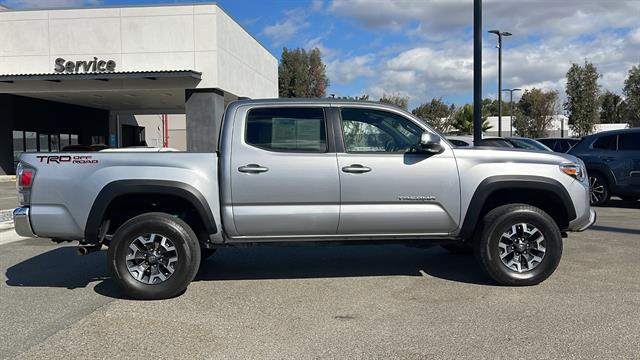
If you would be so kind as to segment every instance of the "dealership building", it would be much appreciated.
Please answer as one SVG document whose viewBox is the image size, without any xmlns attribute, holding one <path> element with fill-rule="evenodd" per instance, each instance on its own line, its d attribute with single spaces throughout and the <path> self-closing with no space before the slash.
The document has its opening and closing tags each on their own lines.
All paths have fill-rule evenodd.
<svg viewBox="0 0 640 360">
<path fill-rule="evenodd" d="M 25 151 L 58 151 L 70 144 L 106 144 L 112 147 L 141 146 L 167 146 L 195 152 L 213 151 L 217 137 L 217 125 L 227 103 L 241 97 L 270 98 L 278 96 L 278 63 L 275 57 L 221 8 L 213 3 L 183 5 L 14 11 L 0 7 L 0 174 L 13 174 L 18 156 Z"/>
</svg>

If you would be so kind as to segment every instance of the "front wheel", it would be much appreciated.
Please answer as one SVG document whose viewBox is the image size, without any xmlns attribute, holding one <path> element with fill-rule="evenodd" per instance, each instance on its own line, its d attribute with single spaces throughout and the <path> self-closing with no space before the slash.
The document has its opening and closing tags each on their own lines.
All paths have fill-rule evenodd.
<svg viewBox="0 0 640 360">
<path fill-rule="evenodd" d="M 553 219 L 541 209 L 523 204 L 514 204 L 501 206 L 489 212 L 482 221 L 480 235 L 476 242 L 476 255 L 483 270 L 499 284 L 515 286 L 525 286 L 538 284 L 548 278 L 556 270 L 562 255 L 562 240 L 559 228 Z"/>
<path fill-rule="evenodd" d="M 610 198 L 609 186 L 605 178 L 599 174 L 595 173 L 589 176 L 590 192 L 590 199 L 591 205 L 597 206 L 605 204 Z"/>
<path fill-rule="evenodd" d="M 136 299 L 146 299 L 150 300 L 171 298 L 183 292 L 195 276 L 201 260 L 200 247 L 196 236 L 192 229 L 183 220 L 164 213 L 148 213 L 134 217 L 120 226 L 114 235 L 108 250 L 108 267 L 116 283 L 122 288 L 126 295 Z"/>
</svg>

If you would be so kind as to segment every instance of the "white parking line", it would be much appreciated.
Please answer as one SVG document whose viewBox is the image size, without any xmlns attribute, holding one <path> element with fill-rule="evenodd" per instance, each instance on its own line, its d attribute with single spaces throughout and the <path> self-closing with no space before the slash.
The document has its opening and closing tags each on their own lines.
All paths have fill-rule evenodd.
<svg viewBox="0 0 640 360">
<path fill-rule="evenodd" d="M 22 237 L 17 234 L 14 230 L 13 221 L 6 221 L 4 222 L 0 222 L 0 245 L 2 245 L 22 240 L 27 239 L 26 237 Z"/>
</svg>

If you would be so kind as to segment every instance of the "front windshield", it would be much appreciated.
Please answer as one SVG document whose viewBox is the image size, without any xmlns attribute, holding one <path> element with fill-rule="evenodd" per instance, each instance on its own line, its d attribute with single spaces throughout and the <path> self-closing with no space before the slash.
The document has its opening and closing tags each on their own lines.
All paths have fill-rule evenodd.
<svg viewBox="0 0 640 360">
<path fill-rule="evenodd" d="M 543 144 L 535 140 L 531 139 L 524 139 L 511 138 L 510 141 L 514 143 L 517 147 L 525 149 L 535 150 L 552 151 L 550 148 Z"/>
</svg>

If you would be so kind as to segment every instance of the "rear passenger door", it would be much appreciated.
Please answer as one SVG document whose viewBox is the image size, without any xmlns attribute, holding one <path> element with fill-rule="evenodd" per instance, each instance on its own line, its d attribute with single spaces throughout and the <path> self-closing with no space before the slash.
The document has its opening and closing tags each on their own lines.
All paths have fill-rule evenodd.
<svg viewBox="0 0 640 360">
<path fill-rule="evenodd" d="M 262 107 L 246 109 L 235 117 L 230 169 L 232 210 L 235 233 L 231 231 L 232 236 L 255 236 L 316 235 L 335 234 L 338 224 L 340 191 L 336 155 L 328 141 L 333 133 L 326 120 L 324 107 L 319 106 L 302 106 L 298 107 Z"/>
<path fill-rule="evenodd" d="M 640 185 L 640 132 L 631 132 L 631 133 L 618 134 L 618 156 L 620 159 L 621 164 L 620 169 L 620 185 L 635 186 Z"/>
<path fill-rule="evenodd" d="M 369 234 L 373 235 L 390 234 L 445 234 L 455 230 L 460 214 L 460 192 L 457 168 L 453 152 L 446 142 L 442 141 L 445 150 L 440 154 L 427 154 L 414 151 L 418 146 L 425 127 L 398 113 L 361 107 L 340 107 L 339 127 L 343 140 L 338 153 L 341 189 L 341 207 L 338 234 Z"/>
</svg>

